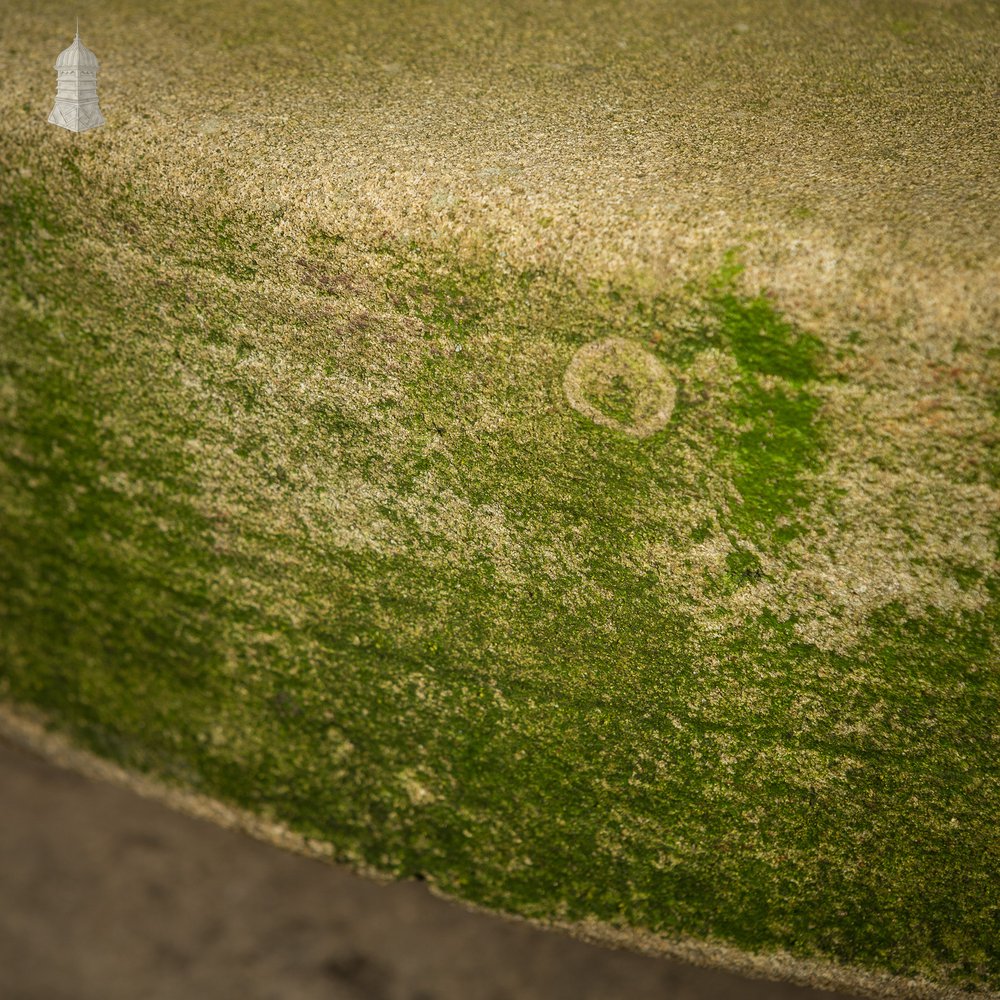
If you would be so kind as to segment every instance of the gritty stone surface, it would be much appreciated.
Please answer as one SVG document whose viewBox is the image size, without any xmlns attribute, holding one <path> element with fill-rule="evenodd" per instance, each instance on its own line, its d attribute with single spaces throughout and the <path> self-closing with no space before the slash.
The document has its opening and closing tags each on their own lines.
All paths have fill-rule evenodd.
<svg viewBox="0 0 1000 1000">
<path fill-rule="evenodd" d="M 518 267 L 559 266 L 584 282 L 611 277 L 648 292 L 675 293 L 714 271 L 726 250 L 740 246 L 746 289 L 767 289 L 788 317 L 819 333 L 839 361 L 840 381 L 820 388 L 834 453 L 818 480 L 845 490 L 834 512 L 823 498 L 804 520 L 814 527 L 766 583 L 743 591 L 723 615 L 732 624 L 768 605 L 803 618 L 802 637 L 831 649 L 857 646 L 867 612 L 897 601 L 909 610 L 980 610 L 986 597 L 981 582 L 961 590 L 947 575 L 955 563 L 980 576 L 994 571 L 997 554 L 984 529 L 1000 498 L 988 469 L 999 431 L 988 401 L 1000 386 L 1000 185 L 1000 146 L 994 110 L 1000 82 L 1000 8 L 991 0 L 895 0 L 890 6 L 764 0 L 658 3 L 438 4 L 414 14 L 390 4 L 257 4 L 248 18 L 226 5 L 181 0 L 164 13 L 117 0 L 83 21 L 101 61 L 108 127 L 82 137 L 48 136 L 55 149 L 82 141 L 96 173 L 221 211 L 236 203 L 257 210 L 290 239 L 314 231 L 412 239 L 471 252 L 487 247 Z M 60 44 L 55 7 L 46 2 L 9 12 L 11 46 L 0 52 L 5 129 L 14 144 L 35 135 L 49 85 L 47 63 Z M 357 482 L 336 503 L 345 546 L 383 548 L 389 534 L 376 513 L 379 486 Z M 575 367 L 566 374 L 572 404 L 603 423 L 615 419 L 574 394 Z M 370 385 L 357 380 L 347 405 L 360 412 L 374 404 Z M 121 270 L 129 252 L 116 247 L 107 273 Z M 167 74 L 171 100 L 150 100 Z M 393 449 L 401 431 L 385 422 L 386 447 Z M 696 580 L 702 573 L 697 550 L 685 557 Z"/>
<path fill-rule="evenodd" d="M 0 122 L 0 194 L 39 188 L 77 220 L 59 236 L 19 211 L 3 317 L 24 335 L 0 342 L 4 458 L 22 477 L 0 477 L 0 498 L 14 538 L 17 624 L 72 602 L 81 622 L 108 621 L 108 648 L 135 652 L 169 605 L 186 635 L 218 654 L 216 679 L 232 694 L 215 706 L 179 700 L 164 759 L 188 788 L 201 779 L 192 759 L 239 776 L 279 756 L 264 815 L 294 787 L 332 811 L 376 792 L 386 838 L 426 821 L 431 844 L 436 813 L 490 774 L 454 751 L 484 733 L 512 741 L 494 770 L 551 741 L 594 737 L 573 770 L 605 811 L 588 864 L 722 879 L 735 907 L 747 861 L 781 914 L 794 870 L 842 933 L 854 933 L 853 902 L 879 893 L 909 938 L 907 905 L 983 888 L 946 864 L 981 865 L 996 829 L 985 819 L 991 730 L 968 737 L 965 720 L 986 708 L 995 677 L 973 652 L 946 676 L 914 677 L 865 658 L 881 640 L 872 619 L 895 608 L 903 650 L 922 622 L 975 620 L 985 649 L 995 607 L 1000 296 L 1000 155 L 995 110 L 1000 80 L 1000 7 L 990 0 L 897 0 L 877 5 L 816 0 L 458 3 L 174 3 L 162 9 L 116 0 L 83 17 L 97 57 L 106 127 L 77 137 L 46 125 L 53 55 L 65 42 L 54 0 L 5 10 Z M 745 268 L 737 282 L 817 339 L 823 361 L 805 380 L 755 370 L 703 316 L 698 353 L 654 376 L 647 361 L 683 334 L 685 308 L 736 247 Z M 815 419 L 784 425 L 808 440 L 793 477 L 804 500 L 761 530 L 739 518 L 755 484 L 715 457 L 802 391 L 816 401 Z M 47 674 L 51 698 L 105 732 L 132 721 L 113 751 L 145 760 L 150 719 L 91 649 L 68 645 L 88 683 L 66 693 L 56 652 Z M 465 867 L 441 864 L 459 894 L 480 876 L 513 883 L 533 862 L 508 829 L 536 841 L 552 827 L 520 808 L 498 826 L 493 809 L 507 800 L 488 789 L 451 824 L 480 824 Z M 476 286 L 485 317 L 448 300 L 450 325 L 432 320 L 458 264 L 482 258 L 512 280 Z M 928 975 L 996 976 L 966 945 L 925 927 Z M 36 696 L 54 635 L 9 639 L 12 688 Z M 59 573 L 37 562 L 36 544 L 56 523 L 92 529 L 63 532 Z M 330 672 L 346 681 L 370 664 L 346 732 Z M 607 334 L 628 327 L 630 362 L 613 377 Z M 604 743 L 605 707 L 590 703 L 597 672 L 622 736 Z M 703 817 L 735 845 L 705 862 Z M 374 763 L 371 751 L 395 725 L 407 748 Z M 677 304 L 640 324 L 626 307 L 658 298 Z M 53 440 L 47 415 L 64 406 L 71 453 Z M 793 627 L 764 652 L 756 645 L 764 619 Z M 787 792 L 784 807 L 769 812 L 760 789 L 774 780 Z M 649 691 L 662 725 L 636 721 L 640 695 Z M 633 663 L 616 651 L 642 637 L 649 660 Z M 123 568 L 155 587 L 115 592 Z M 787 911 L 766 933 L 801 943 L 790 923 Z M 214 616 L 181 605 L 191 593 L 227 612 Z M 575 650 L 551 670 L 559 626 Z M 834 875 L 850 885 L 835 902 L 821 893 Z M 618 796 L 648 794 L 644 806 L 616 811 Z M 374 867 L 403 866 L 390 842 Z M 200 535 L 180 538 L 178 505 Z M 219 223 L 245 210 L 254 231 Z M 263 822 L 257 834 L 288 845 L 286 835 Z M 649 897 L 618 885 L 640 913 Z M 398 658 L 370 653 L 388 635 Z M 359 619 L 337 629 L 351 600 Z M 754 960 L 722 949 L 718 963 Z M 751 385 L 755 406 L 732 405 Z M 535 682 L 552 704 L 523 694 Z M 661 649 L 684 628 L 684 648 Z"/>
<path fill-rule="evenodd" d="M 160 13 L 125 0 L 114 0 L 83 20 L 100 59 L 109 127 L 85 138 L 114 172 L 133 171 L 188 198 L 236 198 L 271 208 L 286 228 L 317 222 L 374 232 L 389 227 L 425 237 L 490 240 L 522 260 L 559 260 L 587 274 L 617 272 L 657 286 L 683 279 L 733 245 L 748 246 L 751 283 L 774 288 L 799 317 L 850 313 L 856 323 L 906 315 L 904 331 L 974 323 L 989 302 L 998 246 L 997 135 L 993 107 L 998 81 L 998 10 L 994 2 L 896 0 L 891 6 L 781 0 L 610 3 L 440 3 L 414 13 L 390 4 L 254 4 L 252 17 L 236 16 L 240 8 L 182 0 Z M 10 44 L 2 54 L 5 110 L 45 104 L 59 33 L 55 4 L 45 1 L 8 11 Z M 166 71 L 171 79 L 170 100 L 151 99 Z"/>
</svg>

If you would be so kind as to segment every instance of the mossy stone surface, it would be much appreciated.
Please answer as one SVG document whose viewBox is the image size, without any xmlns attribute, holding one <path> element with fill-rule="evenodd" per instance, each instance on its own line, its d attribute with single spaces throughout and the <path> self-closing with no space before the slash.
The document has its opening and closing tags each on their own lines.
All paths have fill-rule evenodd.
<svg viewBox="0 0 1000 1000">
<path fill-rule="evenodd" d="M 108 126 L 81 138 L 33 130 L 31 105 L 11 107 L 0 157 L 0 696 L 37 709 L 82 746 L 132 769 L 282 822 L 354 864 L 427 881 L 462 900 L 542 920 L 603 926 L 902 977 L 930 991 L 996 991 L 1000 685 L 997 666 L 997 357 L 987 274 L 996 234 L 946 198 L 938 204 L 957 221 L 940 256 L 874 243 L 881 210 L 863 202 L 864 247 L 842 287 L 816 217 L 799 211 L 765 220 L 763 236 L 695 221 L 687 270 L 669 274 L 638 250 L 657 241 L 639 225 L 625 255 L 598 197 L 575 223 L 563 211 L 573 185 L 483 202 L 495 216 L 459 216 L 450 188 L 406 201 L 404 179 L 386 180 L 385 216 L 359 218 L 347 202 L 298 183 L 321 132 L 305 109 L 301 133 L 279 121 L 254 162 L 231 116 L 187 134 L 179 111 L 115 121 L 114 95 L 149 71 L 112 47 L 105 62 Z M 240 28 L 202 7 L 187 31 L 215 31 L 220 51 L 257 52 L 262 87 L 282 54 L 290 93 L 305 94 L 314 57 L 264 3 Z M 366 116 L 402 97 L 392 82 L 440 54 L 442 79 L 466 87 L 450 37 L 431 14 L 411 62 L 386 58 L 377 85 L 338 62 Z M 945 65 L 921 18 L 878 36 L 903 84 L 912 84 L 910 46 L 925 46 L 933 73 Z M 941 46 L 977 36 L 996 11 L 954 4 Z M 178 85 L 184 104 L 210 76 L 207 47 L 192 37 L 193 55 Z M 574 59 L 599 37 L 607 10 L 599 5 L 573 29 Z M 856 68 L 836 85 L 865 101 L 884 84 Z M 538 109 L 545 136 L 577 115 L 558 101 Z M 18 14 L 25 53 L 47 41 L 38 16 Z M 768 205 L 793 201 L 807 171 L 800 163 Z M 587 253 L 561 257 L 578 224 L 591 227 Z M 709 132 L 708 104 L 684 71 L 687 98 Z M 512 102 L 527 101 L 538 78 L 513 71 Z M 588 145 L 576 132 L 560 161 L 568 176 Z M 235 130 L 214 168 L 207 145 L 223 129 Z M 610 62 L 636 99 L 642 88 L 618 56 Z M 938 298 L 909 297 L 927 267 Z M 795 259 L 788 227 L 816 225 L 801 242 Z M 831 26 L 837 19 L 820 4 L 807 17 Z M 989 43 L 969 55 L 970 80 Z M 516 14 L 489 8 L 513 32 Z M 690 34 L 705 39 L 717 10 Z M 119 2 L 121 17 L 151 17 Z M 910 205 L 898 185 L 888 203 Z"/>
</svg>

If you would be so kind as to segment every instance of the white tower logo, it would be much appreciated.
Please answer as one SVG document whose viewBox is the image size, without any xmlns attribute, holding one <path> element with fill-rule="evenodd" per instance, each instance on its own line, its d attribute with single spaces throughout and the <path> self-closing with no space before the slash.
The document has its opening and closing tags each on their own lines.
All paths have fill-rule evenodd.
<svg viewBox="0 0 1000 1000">
<path fill-rule="evenodd" d="M 75 132 L 81 132 L 104 124 L 105 120 L 99 108 L 96 87 L 98 61 L 93 52 L 80 42 L 78 24 L 74 42 L 58 56 L 55 64 L 58 80 L 55 104 L 49 117 L 48 122 Z"/>
</svg>

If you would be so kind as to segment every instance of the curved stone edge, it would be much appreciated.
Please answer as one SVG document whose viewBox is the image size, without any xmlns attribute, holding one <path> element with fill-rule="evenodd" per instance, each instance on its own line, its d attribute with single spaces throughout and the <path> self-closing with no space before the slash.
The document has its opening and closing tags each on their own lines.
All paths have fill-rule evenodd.
<svg viewBox="0 0 1000 1000">
<path fill-rule="evenodd" d="M 576 922 L 548 921 L 491 909 L 442 892 L 430 879 L 426 883 L 431 894 L 473 911 L 550 930 L 558 930 L 589 943 L 677 960 L 703 967 L 723 970 L 758 979 L 783 981 L 816 989 L 847 992 L 880 1000 L 1000 1000 L 1000 992 L 978 990 L 969 991 L 919 978 L 907 978 L 819 960 L 798 958 L 784 952 L 764 953 L 747 952 L 729 945 L 688 938 L 666 938 L 646 930 L 617 927 L 597 920 Z M 303 836 L 285 826 L 195 792 L 184 790 L 122 767 L 75 746 L 65 735 L 47 728 L 45 714 L 32 707 L 0 700 L 0 738 L 87 778 L 107 782 L 159 802 L 190 816 L 205 820 L 306 857 L 339 864 L 383 884 L 398 880 L 359 860 L 338 858 L 334 845 Z"/>
</svg>

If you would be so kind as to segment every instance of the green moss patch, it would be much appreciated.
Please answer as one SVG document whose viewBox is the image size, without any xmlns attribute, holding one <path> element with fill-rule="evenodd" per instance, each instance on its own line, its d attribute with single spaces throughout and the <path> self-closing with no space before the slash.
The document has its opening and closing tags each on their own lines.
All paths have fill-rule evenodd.
<svg viewBox="0 0 1000 1000">
<path fill-rule="evenodd" d="M 872 640 L 825 649 L 797 632 L 787 547 L 816 529 L 810 520 L 839 500 L 821 473 L 836 439 L 822 396 L 837 376 L 822 340 L 790 323 L 769 298 L 745 294 L 733 261 L 684 304 L 606 285 L 582 290 L 564 275 L 457 257 L 388 235 L 376 245 L 318 231 L 302 242 L 280 237 L 264 219 L 197 215 L 141 192 L 88 187 L 87 220 L 73 198 L 89 173 L 70 171 L 44 188 L 8 175 L 2 190 L 0 501 L 0 683 L 7 698 L 38 706 L 86 746 L 119 762 L 276 818 L 334 846 L 339 857 L 405 877 L 420 873 L 446 891 L 481 904 L 545 919 L 586 919 L 972 987 L 999 986 L 995 924 L 998 684 L 991 662 L 996 594 L 975 611 L 917 614 L 889 600 L 866 619 Z M 564 387 L 574 357 L 618 337 L 620 368 L 600 367 L 585 396 L 607 422 L 572 407 Z M 667 405 L 670 419 L 638 436 L 626 430 Z M 769 606 L 739 604 L 768 583 Z M 964 594 L 984 583 L 968 571 Z"/>
</svg>

